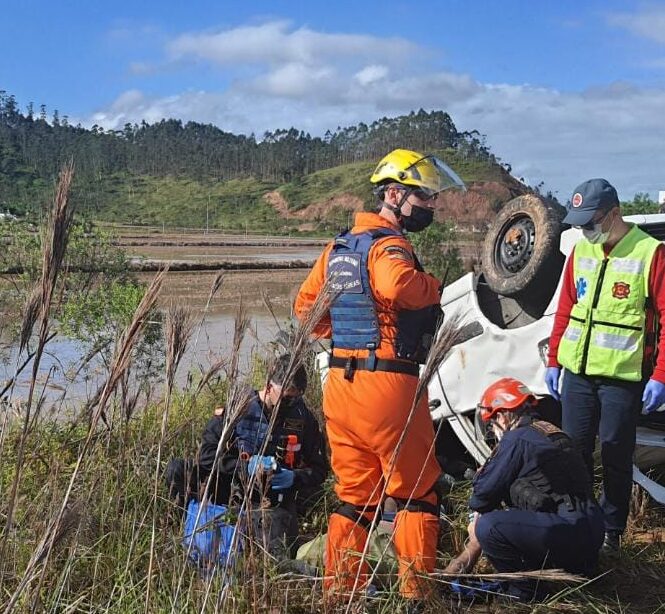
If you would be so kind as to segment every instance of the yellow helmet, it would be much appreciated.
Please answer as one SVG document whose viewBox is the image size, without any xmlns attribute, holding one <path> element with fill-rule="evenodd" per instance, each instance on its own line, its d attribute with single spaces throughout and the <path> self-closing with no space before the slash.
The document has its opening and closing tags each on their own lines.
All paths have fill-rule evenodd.
<svg viewBox="0 0 665 614">
<path fill-rule="evenodd" d="M 422 190 L 430 196 L 452 187 L 465 188 L 464 183 L 454 171 L 438 158 L 430 154 L 424 155 L 414 151 L 403 149 L 395 149 L 387 155 L 380 161 L 370 179 L 371 183 L 377 185 L 392 181 Z"/>
</svg>

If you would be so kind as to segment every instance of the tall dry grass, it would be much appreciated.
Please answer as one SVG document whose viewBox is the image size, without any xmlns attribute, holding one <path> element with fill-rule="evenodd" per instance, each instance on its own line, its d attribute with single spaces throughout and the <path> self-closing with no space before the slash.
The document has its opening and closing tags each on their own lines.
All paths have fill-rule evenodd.
<svg viewBox="0 0 665 614">
<path fill-rule="evenodd" d="M 145 600 L 145 611 L 149 613 L 154 559 L 158 508 L 157 504 L 159 493 L 161 464 L 164 442 L 166 435 L 169 414 L 177 369 L 187 348 L 194 326 L 194 319 L 190 309 L 184 306 L 173 304 L 167 312 L 166 325 L 166 368 L 165 397 L 154 477 L 152 509 L 152 526 L 146 595 Z"/>
<path fill-rule="evenodd" d="M 28 563 L 20 581 L 10 598 L 6 610 L 7 614 L 13 610 L 24 591 L 30 587 L 34 581 L 38 579 L 37 589 L 33 591 L 32 606 L 37 608 L 39 597 L 39 592 L 43 583 L 50 556 L 61 532 L 61 527 L 66 515 L 76 481 L 85 461 L 89 449 L 96 435 L 96 428 L 115 389 L 130 365 L 132 352 L 139 338 L 149 314 L 155 306 L 166 271 L 164 270 L 153 279 L 137 309 L 132 320 L 122 335 L 114 356 L 109 375 L 88 427 L 88 431 L 78 456 L 66 490 L 60 505 L 56 507 L 56 512 L 48 523 Z M 37 374 L 33 376 L 36 381 Z"/>
<path fill-rule="evenodd" d="M 43 238 L 41 277 L 31 293 L 24 310 L 24 316 L 21 327 L 17 364 L 10 394 L 10 402 L 19 367 L 18 361 L 27 348 L 32 336 L 35 325 L 39 322 L 36 349 L 32 354 L 32 375 L 27 399 L 24 409 L 24 419 L 22 433 L 18 446 L 15 475 L 8 498 L 7 515 L 5 527 L 5 533 L 12 530 L 15 501 L 24 461 L 26 444 L 29 437 L 31 422 L 38 415 L 40 403 L 33 407 L 38 375 L 44 350 L 50 338 L 51 314 L 56 284 L 61 271 L 70 231 L 73 213 L 69 200 L 69 194 L 74 172 L 73 162 L 69 162 L 61 170 L 52 207 L 49 214 Z M 4 546 L 0 552 L 4 554 Z"/>
</svg>

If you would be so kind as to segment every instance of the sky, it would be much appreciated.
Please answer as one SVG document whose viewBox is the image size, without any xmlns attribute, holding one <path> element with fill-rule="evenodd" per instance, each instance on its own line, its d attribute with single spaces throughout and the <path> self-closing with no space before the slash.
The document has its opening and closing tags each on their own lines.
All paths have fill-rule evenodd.
<svg viewBox="0 0 665 614">
<path fill-rule="evenodd" d="M 127 123 L 172 118 L 212 123 L 229 132 L 262 135 L 265 131 L 294 126 L 318 136 L 327 130 L 422 109 L 448 111 L 459 130 L 479 130 L 496 156 L 511 164 L 513 174 L 534 185 L 541 182 L 565 202 L 578 183 L 592 177 L 606 177 L 627 201 L 637 192 L 648 192 L 654 198 L 665 186 L 665 0 L 650 2 L 611 0 L 432 0 L 428 2 L 320 0 L 191 1 L 157 0 L 98 2 L 84 1 L 0 0 L 0 88 L 14 94 L 23 110 L 30 101 L 69 118 L 70 123 L 116 129 Z"/>
</svg>

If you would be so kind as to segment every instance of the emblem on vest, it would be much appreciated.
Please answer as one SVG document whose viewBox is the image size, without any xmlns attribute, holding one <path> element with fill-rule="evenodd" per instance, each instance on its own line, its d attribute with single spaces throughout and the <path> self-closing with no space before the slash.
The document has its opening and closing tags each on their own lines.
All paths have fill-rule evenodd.
<svg viewBox="0 0 665 614">
<path fill-rule="evenodd" d="M 586 294 L 588 284 L 585 278 L 579 277 L 576 282 L 576 290 L 577 298 L 580 299 Z"/>
<path fill-rule="evenodd" d="M 612 289 L 612 297 L 619 299 L 627 299 L 630 294 L 630 284 L 623 282 L 615 282 Z"/>
<path fill-rule="evenodd" d="M 335 291 L 354 293 L 362 293 L 362 284 L 360 271 L 361 261 L 361 255 L 356 253 L 348 253 L 350 254 L 336 255 L 331 257 L 328 264 L 331 279 L 330 286 Z"/>
</svg>

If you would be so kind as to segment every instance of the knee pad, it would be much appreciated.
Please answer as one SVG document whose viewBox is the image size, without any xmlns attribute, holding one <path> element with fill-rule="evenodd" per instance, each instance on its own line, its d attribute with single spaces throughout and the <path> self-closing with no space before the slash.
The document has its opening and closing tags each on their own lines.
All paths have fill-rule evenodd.
<svg viewBox="0 0 665 614">
<path fill-rule="evenodd" d="M 397 504 L 397 512 L 405 511 L 408 512 L 419 512 L 431 514 L 439 518 L 440 514 L 440 503 L 437 497 L 437 503 L 435 504 L 422 500 L 410 499 L 412 500 L 394 498 Z"/>
<path fill-rule="evenodd" d="M 354 505 L 344 502 L 333 512 L 348 519 L 362 527 L 368 531 L 371 525 L 378 506 L 360 505 Z"/>
</svg>

